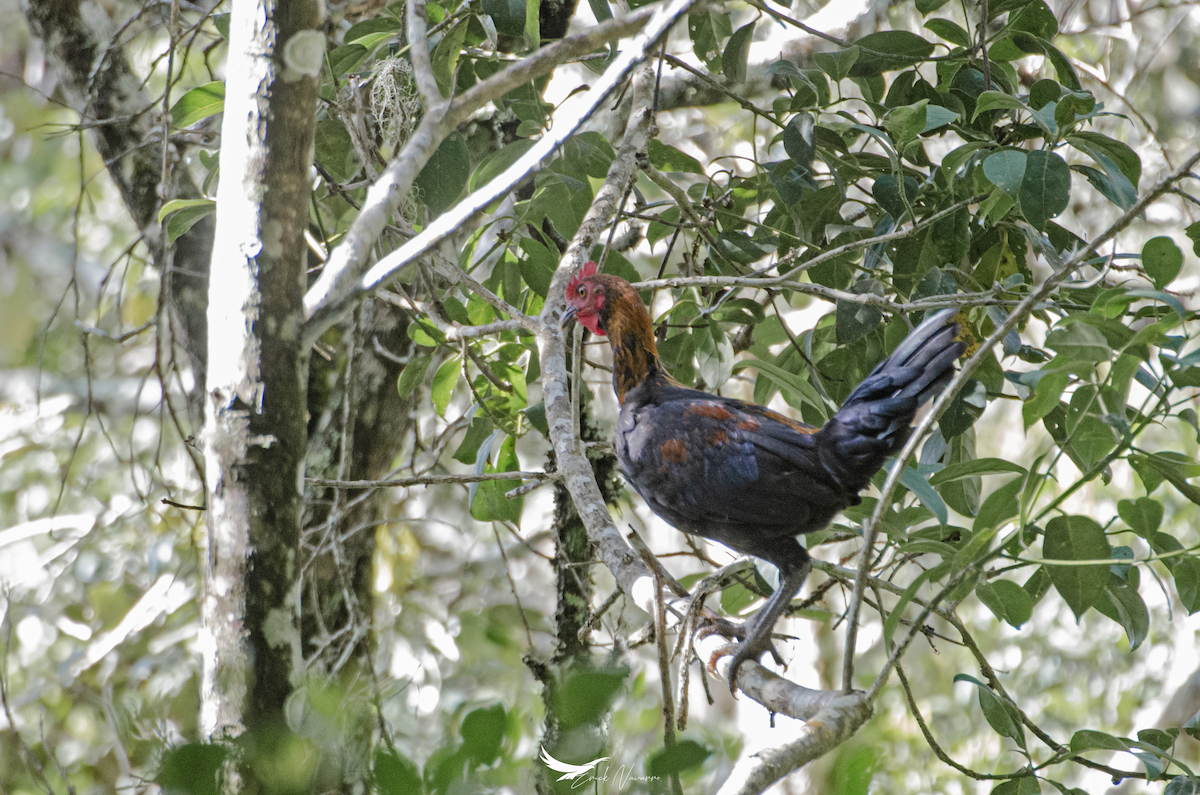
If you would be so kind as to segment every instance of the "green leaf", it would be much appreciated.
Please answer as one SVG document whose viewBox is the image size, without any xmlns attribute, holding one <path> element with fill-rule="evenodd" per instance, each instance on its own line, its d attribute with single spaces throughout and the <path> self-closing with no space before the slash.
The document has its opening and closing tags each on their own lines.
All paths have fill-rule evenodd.
<svg viewBox="0 0 1200 795">
<path fill-rule="evenodd" d="M 628 668 L 602 668 L 598 669 L 576 668 L 568 670 L 567 678 L 555 695 L 555 712 L 564 731 L 595 722 L 608 711 L 617 694 L 622 688 L 629 673 Z"/>
<path fill-rule="evenodd" d="M 685 771 L 698 766 L 712 754 L 711 750 L 690 739 L 684 739 L 673 746 L 654 753 L 647 761 L 647 775 L 662 778 Z"/>
<path fill-rule="evenodd" d="M 381 33 L 397 33 L 403 30 L 403 24 L 398 18 L 386 15 L 378 16 L 354 24 L 344 35 L 343 40 L 347 43 L 356 42 L 366 37 Z"/>
<path fill-rule="evenodd" d="M 1022 215 L 1039 231 L 1045 230 L 1046 221 L 1059 215 L 1068 206 L 1070 194 L 1070 170 L 1065 161 L 1055 153 L 1038 150 L 1028 153 L 1022 182 L 1018 198 Z"/>
<path fill-rule="evenodd" d="M 1132 186 L 1119 171 L 1112 173 L 1081 165 L 1075 165 L 1070 168 L 1084 175 L 1092 186 L 1102 195 L 1114 204 L 1126 210 L 1133 206 L 1137 198 L 1136 193 Z"/>
<path fill-rule="evenodd" d="M 1200 778 L 1179 775 L 1172 779 L 1166 786 L 1163 791 L 1163 795 L 1200 795 Z"/>
<path fill-rule="evenodd" d="M 606 176 L 615 156 L 611 147 L 607 140 L 601 133 L 594 131 L 586 131 L 572 136 L 564 143 L 560 160 L 564 171 L 579 179 L 592 178 L 601 179 Z"/>
<path fill-rule="evenodd" d="M 1145 604 L 1138 592 L 1127 580 L 1115 573 L 1110 571 L 1103 595 L 1093 604 L 1096 610 L 1122 626 L 1126 633 L 1129 644 L 1129 651 L 1135 651 L 1146 638 L 1149 630 L 1149 615 Z"/>
<path fill-rule="evenodd" d="M 1019 714 L 1015 706 L 995 693 L 989 686 L 971 676 L 964 674 L 959 674 L 954 677 L 954 681 L 968 681 L 976 685 L 980 706 L 990 726 L 1000 735 L 1012 739 L 1022 748 L 1026 748 L 1024 731 Z"/>
<path fill-rule="evenodd" d="M 1145 729 L 1137 731 L 1137 737 L 1139 741 L 1165 752 L 1170 750 L 1174 744 L 1175 739 L 1178 735 L 1178 728 L 1173 728 L 1167 731 L 1159 729 Z"/>
<path fill-rule="evenodd" d="M 1036 385 L 1030 398 L 1023 403 L 1022 410 L 1024 425 L 1026 430 L 1046 416 L 1060 404 L 1060 398 L 1069 380 L 1069 375 L 1064 372 L 1050 372 L 1043 375 Z"/>
<path fill-rule="evenodd" d="M 810 167 L 815 156 L 814 133 L 815 123 L 813 117 L 808 113 L 798 113 L 792 118 L 784 129 L 782 136 L 782 141 L 784 148 L 788 155 L 795 164 L 806 169 Z"/>
<path fill-rule="evenodd" d="M 506 709 L 500 703 L 493 706 L 474 710 L 467 714 L 463 720 L 460 732 L 463 739 L 463 749 L 469 757 L 481 764 L 488 765 L 499 756 L 507 721 Z"/>
<path fill-rule="evenodd" d="M 665 209 L 657 216 L 661 221 L 656 220 L 649 223 L 646 229 L 646 238 L 649 243 L 653 244 L 675 233 L 677 227 L 672 226 L 680 221 L 680 210 L 678 206 L 673 206 Z M 650 143 L 653 145 L 654 139 Z"/>
<path fill-rule="evenodd" d="M 328 56 L 332 73 L 336 79 L 356 69 L 366 60 L 370 53 L 367 48 L 359 44 L 353 43 L 335 48 Z"/>
<path fill-rule="evenodd" d="M 589 0 L 589 4 L 597 22 L 603 22 L 613 17 L 611 9 L 607 0 Z"/>
<path fill-rule="evenodd" d="M 1200 610 L 1200 562 L 1193 557 L 1187 556 L 1182 556 L 1175 559 L 1172 572 L 1179 598 L 1185 609 L 1190 615 Z"/>
<path fill-rule="evenodd" d="M 739 615 L 758 600 L 759 596 L 740 582 L 735 582 L 721 590 L 720 603 L 722 612 L 728 615 Z"/>
<path fill-rule="evenodd" d="M 912 104 L 896 107 L 890 110 L 883 120 L 883 125 L 891 134 L 898 147 L 902 148 L 924 130 L 926 125 L 926 109 L 929 102 L 926 98 Z"/>
<path fill-rule="evenodd" d="M 1069 744 L 1072 753 L 1077 754 L 1092 750 L 1121 751 L 1127 751 L 1131 749 L 1126 741 L 1121 738 L 1097 730 L 1079 730 L 1073 735 Z"/>
<path fill-rule="evenodd" d="M 431 397 L 434 407 L 438 414 L 444 418 L 446 409 L 453 391 L 461 374 L 461 366 L 458 356 L 452 356 L 442 363 L 436 372 L 431 385 Z"/>
<path fill-rule="evenodd" d="M 461 193 L 470 175 L 470 160 L 466 137 L 457 131 L 449 134 L 430 158 L 413 184 L 421 191 L 421 198 L 434 216 L 439 215 L 453 204 Z"/>
<path fill-rule="evenodd" d="M 1024 475 L 1028 472 L 1024 467 L 1006 460 L 994 458 L 980 458 L 949 465 L 929 478 L 930 484 L 935 486 L 968 477 L 991 474 L 1014 473 Z"/>
<path fill-rule="evenodd" d="M 536 142 L 531 139 L 522 138 L 514 141 L 493 152 L 483 159 L 472 175 L 470 182 L 470 190 L 474 191 L 486 184 L 513 164 L 531 148 Z"/>
<path fill-rule="evenodd" d="M 734 364 L 733 371 L 738 372 L 744 369 L 753 368 L 757 370 L 760 377 L 770 380 L 781 389 L 791 393 L 794 398 L 808 403 L 820 412 L 825 410 L 824 404 L 819 394 L 809 381 L 801 374 L 793 373 L 773 363 L 757 359 L 741 359 Z"/>
<path fill-rule="evenodd" d="M 1008 94 L 999 91 L 989 90 L 979 95 L 976 101 L 975 111 L 970 121 L 974 122 L 982 113 L 1002 109 L 1024 111 L 1030 111 L 1029 107 L 1023 102 Z M 1022 151 L 1020 150 L 1001 150 L 1005 151 Z"/>
<path fill-rule="evenodd" d="M 168 219 L 165 228 L 169 245 L 173 244 L 177 239 L 185 234 L 198 222 L 205 217 L 215 212 L 217 202 L 207 199 L 183 200 L 176 199 L 169 201 L 160 209 L 158 219 L 161 223 L 164 218 Z"/>
<path fill-rule="evenodd" d="M 882 319 L 882 313 L 879 308 L 865 304 L 839 300 L 836 304 L 835 330 L 838 343 L 844 345 L 856 341 L 872 331 L 879 325 Z M 858 294 L 866 294 L 883 295 L 883 285 L 875 279 L 866 279 L 851 286 L 851 292 Z"/>
<path fill-rule="evenodd" d="M 360 168 L 350 135 L 340 120 L 333 118 L 326 118 L 317 122 L 315 129 L 314 152 L 316 159 L 336 182 L 347 182 L 355 176 Z"/>
<path fill-rule="evenodd" d="M 407 398 L 419 387 L 432 361 L 432 355 L 428 354 L 415 357 L 409 361 L 400 374 L 397 381 L 397 388 L 401 398 Z"/>
<path fill-rule="evenodd" d="M 1091 325 L 1076 322 L 1076 323 L 1061 324 L 1047 336 L 1046 345 L 1063 356 L 1081 362 L 1106 362 L 1112 358 L 1112 352 L 1103 333 Z"/>
<path fill-rule="evenodd" d="M 483 0 L 482 7 L 483 12 L 491 17 L 499 32 L 512 36 L 521 36 L 525 33 L 526 15 L 526 0 Z"/>
<path fill-rule="evenodd" d="M 924 27 L 943 39 L 964 48 L 971 46 L 970 37 L 966 30 L 956 23 L 950 20 L 942 18 L 936 18 L 925 22 Z"/>
<path fill-rule="evenodd" d="M 1148 497 L 1142 497 L 1135 500 L 1121 500 L 1118 504 L 1118 512 L 1122 520 L 1141 537 L 1146 538 L 1158 530 L 1163 518 L 1164 511 L 1162 503 Z"/>
<path fill-rule="evenodd" d="M 1030 595 L 1032 602 L 1036 605 L 1050 588 L 1052 583 L 1051 583 L 1047 567 L 1040 565 L 1021 587 Z"/>
<path fill-rule="evenodd" d="M 918 471 L 911 467 L 905 467 L 901 477 L 901 484 L 915 494 L 924 506 L 930 510 L 938 520 L 941 525 L 945 526 L 948 522 L 948 510 L 946 504 L 938 494 Z"/>
<path fill-rule="evenodd" d="M 951 439 L 958 436 L 971 427 L 981 415 L 986 403 L 986 389 L 980 381 L 970 378 L 952 400 L 946 411 L 939 420 L 939 427 L 945 439 Z"/>
<path fill-rule="evenodd" d="M 1058 33 L 1058 21 L 1053 11 L 1041 0 L 1034 0 L 1023 5 L 1019 12 L 1010 17 L 1010 25 L 1013 30 L 1025 32 L 1044 38 L 1050 38 Z"/>
<path fill-rule="evenodd" d="M 1109 561 L 1112 553 L 1102 528 L 1091 518 L 1077 515 L 1057 516 L 1047 524 L 1042 556 L 1048 561 L 1054 560 L 1075 561 L 1094 560 Z M 1102 596 L 1108 579 L 1109 564 L 1059 566 L 1047 564 L 1051 580 L 1078 619 Z"/>
<path fill-rule="evenodd" d="M 464 19 L 452 27 L 438 42 L 431 56 L 431 65 L 434 76 L 443 97 L 450 97 L 454 87 L 455 73 L 469 24 L 468 20 Z M 521 24 L 524 25 L 524 4 L 522 4 Z"/>
<path fill-rule="evenodd" d="M 191 795 L 217 795 L 221 790 L 218 785 L 218 775 L 226 763 L 228 752 L 224 745 L 202 743 L 196 742 L 168 749 L 163 756 L 155 781 L 167 792 Z"/>
<path fill-rule="evenodd" d="M 1019 513 L 1020 507 L 1018 497 L 1024 484 L 1024 479 L 1019 477 L 1009 481 L 989 494 L 981 506 L 973 526 L 975 532 L 998 528 Z"/>
<path fill-rule="evenodd" d="M 1190 478 L 1198 476 L 1196 464 L 1189 458 L 1177 453 L 1166 452 L 1140 457 L 1147 463 L 1151 469 L 1172 484 L 1177 490 L 1191 501 L 1200 505 L 1200 489 L 1186 481 Z M 1131 455 L 1130 459 L 1132 464 L 1135 457 Z"/>
<path fill-rule="evenodd" d="M 192 89 L 185 93 L 170 109 L 172 125 L 181 128 L 190 126 L 203 119 L 223 111 L 225 96 L 225 86 L 223 82 L 211 82 Z"/>
<path fill-rule="evenodd" d="M 818 67 L 836 81 L 840 80 L 848 76 L 861 54 L 860 48 L 852 45 L 836 53 L 822 52 L 815 53 L 813 57 Z"/>
<path fill-rule="evenodd" d="M 878 205 L 891 215 L 893 219 L 899 219 L 907 213 L 919 190 L 919 183 L 916 178 L 906 175 L 902 181 L 892 174 L 885 174 L 875 180 L 872 190 L 873 197 Z"/>
<path fill-rule="evenodd" d="M 991 790 L 990 795 L 1040 795 L 1041 787 L 1039 779 L 1034 775 L 1025 775 L 1003 781 Z M 1079 795 L 1087 795 L 1080 791 Z"/>
<path fill-rule="evenodd" d="M 468 465 L 474 464 L 477 460 L 479 448 L 494 431 L 494 423 L 489 417 L 477 415 L 472 420 L 459 446 L 452 456 L 453 459 Z"/>
<path fill-rule="evenodd" d="M 855 63 L 848 71 L 848 76 L 861 78 L 875 76 L 887 71 L 903 69 L 923 60 L 933 53 L 934 47 L 932 43 L 911 32 L 899 30 L 888 30 L 869 34 L 854 42 L 861 51 Z"/>
<path fill-rule="evenodd" d="M 1034 602 L 1028 591 L 1019 585 L 1008 580 L 999 579 L 977 586 L 975 594 L 998 618 L 1005 621 L 1015 628 L 1019 628 L 1031 618 Z"/>
<path fill-rule="evenodd" d="M 732 35 L 732 25 L 729 13 L 716 10 L 689 13 L 688 22 L 688 29 L 695 55 L 714 73 L 720 73 L 722 65 L 720 42 Z"/>
<path fill-rule="evenodd" d="M 705 326 L 701 326 L 692 335 L 695 346 L 696 362 L 698 375 L 709 389 L 717 389 L 727 381 L 732 372 L 735 356 L 732 344 L 728 336 L 715 321 L 711 321 Z"/>
<path fill-rule="evenodd" d="M 1030 105 L 1033 109 L 1040 109 L 1052 102 L 1057 102 L 1062 95 L 1062 88 L 1056 81 L 1048 79 L 1040 79 L 1030 89 L 1029 97 Z"/>
<path fill-rule="evenodd" d="M 1115 447 L 1119 440 L 1119 435 L 1114 427 L 1104 420 L 1105 408 L 1095 385 L 1083 385 L 1073 394 L 1066 413 L 1066 431 L 1069 437 L 1071 446 L 1087 470 L 1094 467 Z M 1116 401 L 1106 401 L 1110 406 Z"/>
<path fill-rule="evenodd" d="M 1193 250 L 1196 255 L 1200 257 L 1200 222 L 1196 222 L 1189 225 L 1185 228 L 1185 233 L 1192 242 L 1193 244 Z"/>
<path fill-rule="evenodd" d="M 648 155 L 651 163 L 661 171 L 683 173 L 704 174 L 704 169 L 698 160 L 674 147 L 652 138 L 648 147 Z"/>
<path fill-rule="evenodd" d="M 479 483 L 470 507 L 472 517 L 479 521 L 502 521 L 519 522 L 524 498 L 519 496 L 510 500 L 505 494 L 521 485 L 520 480 L 512 480 L 488 481 Z M 486 464 L 483 470 L 487 473 L 517 471 L 520 467 L 515 451 L 515 438 L 511 435 L 506 435 L 497 455 L 495 465 Z"/>
<path fill-rule="evenodd" d="M 1068 58 L 1046 38 L 1037 37 L 1037 41 L 1041 50 L 1053 66 L 1059 82 L 1072 91 L 1080 91 L 1082 87 L 1078 74 Z"/>
<path fill-rule="evenodd" d="M 920 133 L 926 133 L 956 121 L 960 118 L 960 114 L 957 112 L 948 108 L 937 105 L 928 105 L 926 109 L 925 118 L 925 124 Z"/>
<path fill-rule="evenodd" d="M 1140 157 L 1128 145 L 1097 132 L 1089 131 L 1080 131 L 1067 136 L 1066 141 L 1095 159 L 1097 152 L 1118 166 L 1121 172 L 1136 190 L 1140 179 L 1141 169 Z"/>
<path fill-rule="evenodd" d="M 1174 280 L 1181 270 L 1183 262 L 1183 253 L 1170 237 L 1164 236 L 1158 236 L 1147 241 L 1142 250 L 1141 255 L 1143 266 L 1146 272 L 1151 277 L 1157 289 L 1161 290 Z"/>
<path fill-rule="evenodd" d="M 744 82 L 746 78 L 748 55 L 755 23 L 751 22 L 735 31 L 731 36 L 722 54 L 722 71 L 727 78 L 736 83 Z"/>
<path fill-rule="evenodd" d="M 373 764 L 374 782 L 378 795 L 421 795 L 424 791 L 424 784 L 419 770 L 415 764 L 404 756 L 392 752 L 380 744 L 375 750 Z"/>
<path fill-rule="evenodd" d="M 522 237 L 520 241 L 520 246 L 526 257 L 518 262 L 519 268 L 522 278 L 534 293 L 544 298 L 548 292 L 549 285 L 558 261 L 546 246 L 532 238 Z"/>
<path fill-rule="evenodd" d="M 989 180 L 1015 199 L 1017 198 L 1024 180 L 1028 154 L 1021 150 L 1008 149 L 993 153 L 986 158 L 983 163 L 983 173 Z"/>
<path fill-rule="evenodd" d="M 958 147 L 945 156 L 941 162 L 940 167 L 945 174 L 951 175 L 956 173 L 962 165 L 972 158 L 978 151 L 987 145 L 982 142 L 974 142 Z"/>
<path fill-rule="evenodd" d="M 426 347 L 436 347 L 445 342 L 445 337 L 441 331 L 426 321 L 418 318 L 415 322 L 409 324 L 408 328 L 406 333 L 411 340 L 419 345 Z"/>
<path fill-rule="evenodd" d="M 541 45 L 541 32 L 540 28 L 541 16 L 541 0 L 527 0 L 525 10 L 524 36 L 526 45 L 531 51 L 538 49 Z"/>
<path fill-rule="evenodd" d="M 226 12 L 212 15 L 211 19 L 219 34 L 227 41 L 230 39 L 230 23 L 231 13 Z"/>
</svg>

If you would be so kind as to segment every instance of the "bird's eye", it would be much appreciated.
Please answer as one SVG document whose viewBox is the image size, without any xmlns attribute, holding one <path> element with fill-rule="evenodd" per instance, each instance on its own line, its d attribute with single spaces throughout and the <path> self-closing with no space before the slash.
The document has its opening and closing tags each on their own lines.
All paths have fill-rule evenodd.
<svg viewBox="0 0 1200 795">
<path fill-rule="evenodd" d="M 585 297 L 587 293 L 586 287 L 582 285 L 577 287 L 576 293 L 581 297 Z"/>
</svg>

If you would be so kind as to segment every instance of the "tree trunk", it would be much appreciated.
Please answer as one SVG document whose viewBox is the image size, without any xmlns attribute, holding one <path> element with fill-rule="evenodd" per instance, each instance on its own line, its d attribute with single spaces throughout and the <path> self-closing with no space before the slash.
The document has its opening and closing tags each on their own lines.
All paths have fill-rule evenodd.
<svg viewBox="0 0 1200 795">
<path fill-rule="evenodd" d="M 304 674 L 299 628 L 298 552 L 306 439 L 306 353 L 300 345 L 306 263 L 304 230 L 307 223 L 317 81 L 324 44 L 318 3 L 307 0 L 235 3 L 232 16 L 214 248 L 208 306 L 208 351 L 204 442 L 208 514 L 202 615 L 203 651 L 201 729 L 212 738 L 283 727 L 285 702 Z"/>
</svg>

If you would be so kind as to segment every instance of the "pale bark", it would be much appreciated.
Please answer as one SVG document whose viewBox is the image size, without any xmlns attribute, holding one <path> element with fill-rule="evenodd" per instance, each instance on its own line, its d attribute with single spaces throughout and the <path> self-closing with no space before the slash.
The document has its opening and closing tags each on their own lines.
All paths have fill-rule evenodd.
<svg viewBox="0 0 1200 795">
<path fill-rule="evenodd" d="M 300 533 L 305 442 L 305 350 L 300 343 L 306 258 L 303 233 L 308 219 L 308 172 L 312 157 L 317 78 L 324 49 L 317 2 L 238 3 L 233 9 L 218 194 L 217 223 L 209 298 L 209 350 L 204 441 L 208 506 L 202 610 L 202 732 L 214 738 L 283 723 L 283 705 L 303 673 L 299 624 L 297 553 Z"/>
</svg>

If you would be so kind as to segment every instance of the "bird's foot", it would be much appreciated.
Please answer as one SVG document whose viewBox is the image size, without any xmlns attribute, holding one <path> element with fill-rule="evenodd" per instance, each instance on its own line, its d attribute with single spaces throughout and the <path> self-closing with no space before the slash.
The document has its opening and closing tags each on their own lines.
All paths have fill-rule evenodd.
<svg viewBox="0 0 1200 795">
<path fill-rule="evenodd" d="M 736 694 L 738 672 L 743 663 L 749 660 L 759 661 L 764 653 L 770 653 L 775 662 L 780 666 L 784 665 L 784 661 L 773 643 L 770 632 L 759 632 L 755 626 L 732 622 L 721 618 L 710 618 L 707 627 L 703 631 L 705 635 L 717 634 L 737 638 L 739 642 L 727 644 L 717 649 L 710 658 L 707 665 L 709 672 L 716 676 L 716 662 L 723 657 L 732 655 L 728 673 L 728 679 L 731 693 Z"/>
</svg>

